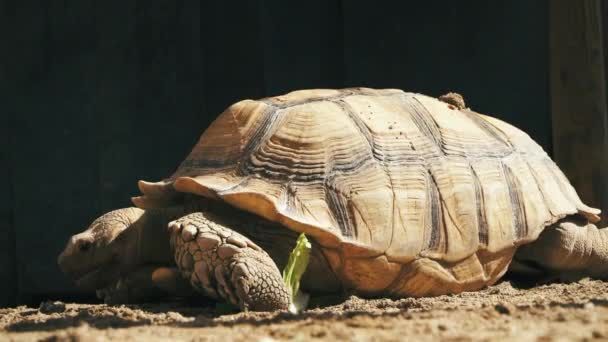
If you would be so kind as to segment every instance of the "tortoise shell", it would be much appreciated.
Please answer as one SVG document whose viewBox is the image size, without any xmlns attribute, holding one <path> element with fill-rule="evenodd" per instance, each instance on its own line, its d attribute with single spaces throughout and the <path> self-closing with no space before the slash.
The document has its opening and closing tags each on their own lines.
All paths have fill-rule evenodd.
<svg viewBox="0 0 608 342">
<path fill-rule="evenodd" d="M 537 143 L 522 131 L 500 120 L 426 96 L 394 89 L 379 90 L 358 88 L 338 90 L 303 90 L 276 97 L 238 102 L 222 113 L 203 134 L 196 146 L 170 178 L 156 183 L 140 182 L 141 197 L 134 198 L 135 204 L 143 208 L 169 205 L 182 192 L 218 199 L 313 237 L 321 246 L 338 252 L 338 256 L 327 255 L 335 266 L 347 258 L 382 257 L 383 262 L 402 264 L 422 258 L 448 264 L 464 260 L 480 251 L 491 255 L 536 239 L 543 228 L 568 215 L 579 214 L 597 222 L 599 210 L 586 206 L 560 170 Z"/>
</svg>

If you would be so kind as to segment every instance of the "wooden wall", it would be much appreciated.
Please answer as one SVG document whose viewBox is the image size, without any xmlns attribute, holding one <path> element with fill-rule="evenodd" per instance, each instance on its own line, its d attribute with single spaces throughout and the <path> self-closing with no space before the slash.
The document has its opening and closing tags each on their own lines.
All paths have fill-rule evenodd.
<svg viewBox="0 0 608 342">
<path fill-rule="evenodd" d="M 550 2 L 549 10 L 550 20 L 550 71 L 553 129 L 554 159 L 571 181 L 584 201 L 603 210 L 602 219 L 608 218 L 608 175 L 606 167 L 608 163 L 608 105 L 606 64 L 608 56 L 606 44 L 608 37 L 608 6 L 605 1 L 593 0 L 570 1 L 566 0 L 555 0 Z"/>
<path fill-rule="evenodd" d="M 287 2 L 278 0 L 201 2 L 193 0 L 117 1 L 67 0 L 63 1 L 5 0 L 0 2 L 0 91 L 1 138 L 0 175 L 5 185 L 0 192 L 0 305 L 38 301 L 42 296 L 65 297 L 79 293 L 56 267 L 55 259 L 69 236 L 85 228 L 92 219 L 110 209 L 129 205 L 129 197 L 137 193 L 136 179 L 157 180 L 170 174 L 213 118 L 232 102 L 245 98 L 275 95 L 299 88 L 360 86 L 392 87 L 438 95 L 451 90 L 463 93 L 473 109 L 506 119 L 527 131 L 545 147 L 551 149 L 551 122 L 549 108 L 547 18 L 547 1 L 461 1 L 447 5 L 444 1 L 366 1 L 316 0 Z"/>
</svg>

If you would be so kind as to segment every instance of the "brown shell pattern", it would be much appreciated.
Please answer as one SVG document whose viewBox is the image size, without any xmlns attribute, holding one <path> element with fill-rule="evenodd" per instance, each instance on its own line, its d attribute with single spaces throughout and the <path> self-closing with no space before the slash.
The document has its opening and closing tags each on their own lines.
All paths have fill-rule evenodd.
<svg viewBox="0 0 608 342">
<path fill-rule="evenodd" d="M 257 101 L 245 100 L 231 106 L 206 130 L 193 150 L 170 179 L 155 183 L 139 182 L 143 195 L 133 199 L 140 208 L 168 205 L 178 192 L 183 192 L 221 199 L 231 204 L 315 237 L 321 245 L 331 248 L 342 248 L 346 256 L 375 256 L 384 254 L 390 261 L 407 262 L 422 256 L 450 262 L 461 260 L 482 249 L 494 253 L 535 239 L 544 227 L 567 215 L 579 213 L 594 221 L 599 211 L 583 204 L 565 176 L 543 150 L 524 132 L 497 119 L 454 107 L 431 97 L 392 89 L 380 90 L 359 88 L 338 90 L 304 90 Z"/>
</svg>

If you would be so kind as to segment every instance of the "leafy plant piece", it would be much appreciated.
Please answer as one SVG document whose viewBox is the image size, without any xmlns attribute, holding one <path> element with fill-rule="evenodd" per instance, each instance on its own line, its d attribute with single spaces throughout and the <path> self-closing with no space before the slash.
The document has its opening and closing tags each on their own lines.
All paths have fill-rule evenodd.
<svg viewBox="0 0 608 342">
<path fill-rule="evenodd" d="M 310 253 L 312 246 L 306 237 L 304 233 L 301 233 L 297 239 L 295 248 L 292 251 L 289 257 L 288 262 L 283 271 L 283 279 L 285 283 L 291 291 L 291 302 L 289 310 L 294 313 L 302 311 L 308 303 L 309 295 L 300 291 L 300 281 L 310 261 Z"/>
</svg>

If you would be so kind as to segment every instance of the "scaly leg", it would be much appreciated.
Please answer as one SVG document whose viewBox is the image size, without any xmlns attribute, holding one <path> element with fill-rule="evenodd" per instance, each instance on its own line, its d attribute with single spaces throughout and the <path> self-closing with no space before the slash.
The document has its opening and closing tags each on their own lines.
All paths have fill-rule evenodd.
<svg viewBox="0 0 608 342">
<path fill-rule="evenodd" d="M 170 239 L 176 262 L 182 273 L 190 282 L 195 289 L 213 298 L 222 298 L 244 310 L 266 311 L 287 309 L 290 302 L 290 291 L 284 283 L 277 267 L 268 254 L 246 237 L 221 224 L 222 219 L 199 212 L 185 216 L 169 224 Z"/>
<path fill-rule="evenodd" d="M 564 280 L 569 280 L 587 276 L 602 279 L 608 279 L 608 228 L 599 229 L 594 225 L 581 218 L 574 217 L 557 223 L 553 226 L 545 229 L 536 241 L 520 247 L 515 256 L 516 261 L 555 275 Z"/>
</svg>

